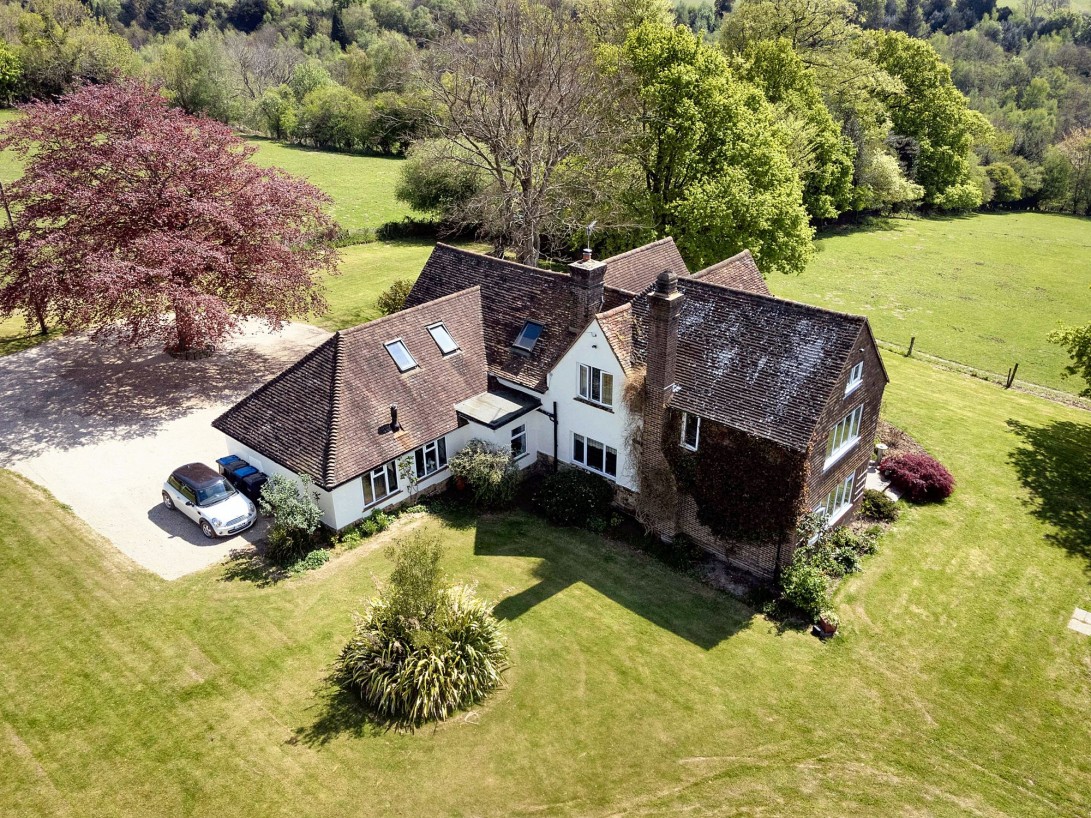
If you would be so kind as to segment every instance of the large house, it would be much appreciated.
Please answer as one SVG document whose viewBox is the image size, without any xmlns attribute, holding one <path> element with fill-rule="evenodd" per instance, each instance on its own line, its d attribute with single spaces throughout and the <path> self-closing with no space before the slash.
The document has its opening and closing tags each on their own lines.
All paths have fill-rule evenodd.
<svg viewBox="0 0 1091 818">
<path fill-rule="evenodd" d="M 438 244 L 400 312 L 337 334 L 215 420 L 213 425 L 227 436 L 228 449 L 266 472 L 312 477 L 326 526 L 341 530 L 371 513 L 442 485 L 448 479 L 447 460 L 474 438 L 510 449 L 520 466 L 559 464 L 600 474 L 616 486 L 618 502 L 666 539 L 687 535 L 709 551 L 756 575 L 771 578 L 790 556 L 800 515 L 821 508 L 832 526 L 849 520 L 860 498 L 887 376 L 866 319 L 772 297 L 748 251 L 692 275 L 669 238 L 599 262 L 586 252 L 562 274 Z"/>
</svg>

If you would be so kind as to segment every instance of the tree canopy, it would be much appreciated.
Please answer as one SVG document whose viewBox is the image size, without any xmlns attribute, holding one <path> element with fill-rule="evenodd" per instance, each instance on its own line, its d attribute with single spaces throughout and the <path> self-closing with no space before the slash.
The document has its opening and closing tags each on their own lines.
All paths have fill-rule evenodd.
<svg viewBox="0 0 1091 818">
<path fill-rule="evenodd" d="M 775 122 L 772 108 L 758 89 L 738 77 L 719 50 L 705 44 L 687 29 L 645 23 L 629 36 L 621 54 L 629 91 L 622 103 L 631 128 L 624 152 L 640 168 L 644 195 L 636 203 L 659 236 L 672 235 L 689 263 L 698 269 L 749 247 L 764 272 L 800 272 L 811 254 L 811 231 L 802 202 L 802 186 L 789 158 L 784 133 Z"/>
<path fill-rule="evenodd" d="M 0 137 L 0 149 L 13 149 L 25 162 L 25 175 L 9 187 L 12 240 L 0 243 L 0 314 L 24 310 L 30 319 L 41 313 L 73 330 L 86 329 L 133 344 L 155 339 L 178 351 L 211 347 L 238 328 L 242 318 L 257 317 L 276 329 L 287 318 L 322 309 L 319 277 L 335 271 L 337 253 L 328 246 L 334 226 L 322 209 L 327 197 L 310 184 L 248 162 L 253 150 L 223 126 L 170 107 L 158 92 L 134 81 L 87 87 L 52 102 L 26 106 L 24 116 L 8 124 Z"/>
</svg>

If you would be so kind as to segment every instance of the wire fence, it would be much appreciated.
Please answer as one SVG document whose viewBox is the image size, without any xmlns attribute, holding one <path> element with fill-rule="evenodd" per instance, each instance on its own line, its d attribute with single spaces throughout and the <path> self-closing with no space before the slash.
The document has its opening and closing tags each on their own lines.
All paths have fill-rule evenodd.
<svg viewBox="0 0 1091 818">
<path fill-rule="evenodd" d="M 1014 389 L 1053 401 L 1091 411 L 1091 401 L 1073 394 L 1034 383 L 1020 380 L 1016 377 L 1018 372 L 1018 361 L 1005 373 L 997 373 L 938 356 L 922 352 L 917 346 L 917 336 L 913 336 L 908 344 L 900 344 L 876 338 L 876 343 L 881 349 L 893 352 L 949 370 L 962 373 L 997 385 L 1005 389 Z"/>
</svg>

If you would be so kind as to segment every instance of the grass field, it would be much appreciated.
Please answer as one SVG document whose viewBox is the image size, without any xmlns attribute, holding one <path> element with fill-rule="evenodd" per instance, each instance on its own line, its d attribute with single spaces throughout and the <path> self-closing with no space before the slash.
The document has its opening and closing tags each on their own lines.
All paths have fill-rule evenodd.
<svg viewBox="0 0 1091 818">
<path fill-rule="evenodd" d="M 408 207 L 394 198 L 394 190 L 402 160 L 390 158 L 358 156 L 325 152 L 292 146 L 264 139 L 251 139 L 251 143 L 259 148 L 253 159 L 260 165 L 278 167 L 294 175 L 306 178 L 333 198 L 332 214 L 345 229 L 376 228 L 389 221 L 398 221 L 412 212 Z"/>
<path fill-rule="evenodd" d="M 1046 342 L 1046 335 L 1060 323 L 1085 324 L 1091 320 L 1091 220 L 1048 214 L 1021 213 L 1017 214 L 981 214 L 963 218 L 920 220 L 889 220 L 874 228 L 824 236 L 817 242 L 818 256 L 804 273 L 796 277 L 772 276 L 768 282 L 775 295 L 867 315 L 878 338 L 905 346 L 916 335 L 916 350 L 1001 374 L 1018 361 L 1019 379 L 1074 393 L 1082 389 L 1082 382 L 1061 378 L 1067 357 L 1063 350 Z"/>
<path fill-rule="evenodd" d="M 380 552 L 352 551 L 312 574 L 265 588 L 228 576 L 221 567 L 169 584 L 135 568 L 63 509 L 9 473 L 0 472 L 0 598 L 4 599 L 5 646 L 0 671 L 0 813 L 24 816 L 69 814 L 548 815 L 874 815 L 1082 816 L 1091 811 L 1091 642 L 1064 627 L 1075 605 L 1091 609 L 1091 425 L 1087 414 L 893 356 L 886 409 L 890 419 L 916 435 L 954 471 L 959 487 L 946 505 L 913 509 L 884 537 L 879 554 L 837 594 L 843 635 L 827 645 L 791 629 L 783 633 L 744 606 L 627 551 L 515 514 L 451 528 L 432 518 L 450 546 L 445 568 L 457 579 L 475 581 L 507 622 L 514 662 L 501 693 L 472 716 L 406 736 L 374 730 L 328 688 L 326 670 L 351 631 L 350 614 L 389 568 Z"/>
</svg>

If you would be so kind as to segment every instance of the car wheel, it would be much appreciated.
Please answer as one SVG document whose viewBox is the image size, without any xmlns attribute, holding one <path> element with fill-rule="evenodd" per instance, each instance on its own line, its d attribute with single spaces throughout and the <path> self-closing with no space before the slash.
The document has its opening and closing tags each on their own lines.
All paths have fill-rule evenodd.
<svg viewBox="0 0 1091 818">
<path fill-rule="evenodd" d="M 202 520 L 200 523 L 200 526 L 203 533 L 207 538 L 211 539 L 215 537 L 215 532 L 210 523 L 206 520 Z"/>
<path fill-rule="evenodd" d="M 166 508 L 171 511 L 176 510 L 176 508 L 170 495 L 165 491 L 163 491 L 162 494 L 163 503 Z"/>
</svg>

